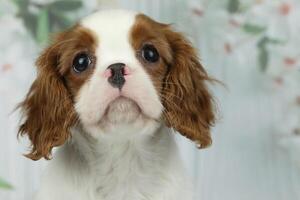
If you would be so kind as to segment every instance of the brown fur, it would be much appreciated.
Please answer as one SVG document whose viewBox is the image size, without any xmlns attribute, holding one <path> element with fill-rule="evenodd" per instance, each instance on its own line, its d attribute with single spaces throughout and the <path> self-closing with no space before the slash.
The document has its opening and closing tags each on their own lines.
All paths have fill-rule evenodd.
<svg viewBox="0 0 300 200">
<path fill-rule="evenodd" d="M 194 141 L 201 147 L 205 147 L 211 144 L 210 129 L 214 122 L 213 100 L 204 82 L 210 79 L 201 65 L 194 49 L 188 41 L 181 34 L 174 31 L 169 25 L 158 23 L 143 15 L 138 15 L 136 19 L 136 23 L 132 29 L 130 41 L 133 47 L 137 53 L 137 57 L 151 78 L 157 90 L 165 109 L 163 114 L 163 118 L 167 126 L 173 128 L 185 136 Z M 93 73 L 96 60 L 94 53 L 97 45 L 97 39 L 92 32 L 78 25 L 58 35 L 54 41 L 42 54 L 36 62 L 38 74 L 25 99 L 20 105 L 24 115 L 24 123 L 20 126 L 19 135 L 28 135 L 32 145 L 31 152 L 26 156 L 34 160 L 37 160 L 43 157 L 49 160 L 53 147 L 63 145 L 70 135 L 69 129 L 76 124 L 78 118 L 74 108 L 74 99 L 82 85 Z M 77 75 L 72 69 L 72 63 L 75 56 L 80 52 L 85 52 L 89 54 L 92 60 L 92 66 L 87 70 Z M 140 50 L 144 44 L 150 44 L 155 46 L 158 50 L 161 56 L 160 60 L 156 63 L 145 63 L 141 57 Z"/>
<path fill-rule="evenodd" d="M 195 50 L 187 39 L 181 34 L 172 30 L 169 25 L 158 23 L 143 14 L 137 16 L 135 25 L 132 30 L 131 39 L 132 45 L 137 52 L 141 48 L 144 43 L 152 43 L 158 50 L 162 59 L 156 64 L 149 64 L 141 62 L 150 75 L 156 87 L 160 94 L 162 102 L 165 108 L 163 117 L 167 126 L 173 128 L 188 138 L 196 142 L 200 149 L 211 145 L 210 128 L 214 123 L 215 119 L 213 107 L 213 99 L 206 86 L 204 81 L 213 80 L 207 74 L 200 63 Z"/>
<path fill-rule="evenodd" d="M 19 135 L 27 135 L 31 141 L 32 145 L 31 152 L 25 156 L 34 160 L 37 160 L 43 157 L 49 160 L 52 148 L 64 144 L 70 135 L 69 130 L 76 122 L 77 117 L 73 105 L 73 99 L 83 82 L 88 78 L 92 71 L 91 69 L 79 75 L 72 72 L 72 62 L 77 53 L 84 51 L 92 55 L 95 49 L 96 41 L 89 31 L 77 25 L 69 30 L 58 35 L 54 41 L 41 55 L 36 62 L 37 70 L 37 77 L 30 89 L 25 99 L 20 105 L 25 119 L 23 124 L 19 127 Z"/>
<path fill-rule="evenodd" d="M 130 42 L 134 49 L 137 53 L 137 58 L 144 67 L 144 68 L 150 76 L 159 94 L 162 90 L 162 83 L 165 75 L 167 71 L 167 63 L 171 62 L 172 58 L 171 49 L 167 39 L 164 34 L 163 29 L 167 28 L 167 25 L 155 22 L 146 16 L 141 14 L 136 17 L 136 21 L 134 26 L 132 27 L 131 32 Z M 146 63 L 143 59 L 139 52 L 145 44 L 151 44 L 155 46 L 158 51 L 160 55 L 160 60 L 156 63 Z"/>
</svg>

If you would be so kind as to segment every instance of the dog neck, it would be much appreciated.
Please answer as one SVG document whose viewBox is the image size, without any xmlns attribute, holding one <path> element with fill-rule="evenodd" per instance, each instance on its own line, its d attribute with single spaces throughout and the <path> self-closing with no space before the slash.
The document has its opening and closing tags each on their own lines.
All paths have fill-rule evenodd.
<svg viewBox="0 0 300 200">
<path fill-rule="evenodd" d="M 115 133 L 115 131 L 110 133 L 100 133 L 98 137 L 93 136 L 87 133 L 80 128 L 78 128 L 72 132 L 72 139 L 68 144 L 84 159 L 89 163 L 87 164 L 95 163 L 95 161 L 100 161 L 99 165 L 108 161 L 120 162 L 121 165 L 123 165 L 122 160 L 127 158 L 125 157 L 134 155 L 143 158 L 143 152 L 151 155 L 155 155 L 155 157 L 161 157 L 159 156 L 168 157 L 171 150 L 176 147 L 172 131 L 161 124 L 155 131 L 154 133 L 133 133 L 123 129 L 119 128 L 119 133 Z M 94 167 L 92 165 L 88 167 Z"/>
<path fill-rule="evenodd" d="M 72 139 L 64 146 L 65 157 L 68 159 L 72 169 L 78 168 L 72 174 L 91 187 L 87 190 L 94 190 L 91 192 L 101 197 L 112 196 L 108 199 L 125 199 L 126 196 L 134 194 L 142 194 L 150 197 L 154 194 L 161 194 L 161 188 L 165 188 L 166 181 L 175 182 L 170 179 L 181 179 L 183 170 L 175 141 L 174 134 L 171 130 L 162 125 L 152 134 L 145 134 L 131 133 L 131 137 L 119 137 L 121 138 L 102 137 L 102 140 L 96 139 L 80 129 L 73 130 Z"/>
</svg>

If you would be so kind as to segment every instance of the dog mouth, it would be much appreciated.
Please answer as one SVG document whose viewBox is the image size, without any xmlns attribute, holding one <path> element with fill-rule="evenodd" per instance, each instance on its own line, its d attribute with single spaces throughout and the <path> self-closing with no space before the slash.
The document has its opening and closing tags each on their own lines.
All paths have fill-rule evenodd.
<svg viewBox="0 0 300 200">
<path fill-rule="evenodd" d="M 101 122 L 107 122 L 116 124 L 117 123 L 131 123 L 135 121 L 142 115 L 144 115 L 139 105 L 133 100 L 126 97 L 121 96 L 110 102 L 105 111 L 105 113 L 102 118 Z"/>
</svg>

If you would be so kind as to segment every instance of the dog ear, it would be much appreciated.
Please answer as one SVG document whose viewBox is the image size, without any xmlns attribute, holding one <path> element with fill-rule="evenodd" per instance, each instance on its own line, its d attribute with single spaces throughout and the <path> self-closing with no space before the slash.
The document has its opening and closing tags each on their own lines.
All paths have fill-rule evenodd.
<svg viewBox="0 0 300 200">
<path fill-rule="evenodd" d="M 33 160 L 38 160 L 43 157 L 46 159 L 50 159 L 52 148 L 61 145 L 66 141 L 70 134 L 69 131 L 70 127 L 75 123 L 75 112 L 70 95 L 65 85 L 63 76 L 60 73 L 58 68 L 59 64 L 61 47 L 60 44 L 63 44 L 63 32 L 56 39 L 51 46 L 44 50 L 44 51 L 36 61 L 37 71 L 37 78 L 33 83 L 24 101 L 20 103 L 19 107 L 21 110 L 23 115 L 24 121 L 19 128 L 19 136 L 27 135 L 32 143 L 32 148 L 30 153 L 25 156 Z"/>
<path fill-rule="evenodd" d="M 164 81 L 163 104 L 165 108 L 164 117 L 166 124 L 193 141 L 197 144 L 199 148 L 205 148 L 211 144 L 210 128 L 214 124 L 215 118 L 214 112 L 213 99 L 207 87 L 205 82 L 213 80 L 208 75 L 200 63 L 195 50 L 187 39 L 181 34 L 173 31 L 168 27 L 165 34 L 171 48 L 173 57 Z"/>
</svg>

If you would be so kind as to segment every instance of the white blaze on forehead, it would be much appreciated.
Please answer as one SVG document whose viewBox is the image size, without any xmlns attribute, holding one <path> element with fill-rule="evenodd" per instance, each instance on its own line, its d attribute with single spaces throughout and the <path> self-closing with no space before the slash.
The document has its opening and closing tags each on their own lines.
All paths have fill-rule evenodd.
<svg viewBox="0 0 300 200">
<path fill-rule="evenodd" d="M 99 11 L 83 19 L 80 24 L 85 27 L 91 30 L 98 36 L 99 44 L 98 48 L 96 50 L 96 56 L 102 61 L 99 63 L 97 63 L 97 68 L 103 70 L 111 64 L 119 62 L 134 66 L 136 60 L 134 51 L 130 43 L 129 39 L 130 35 L 130 31 L 135 22 L 135 18 L 137 13 L 132 11 L 118 10 L 109 10 L 105 11 Z"/>
</svg>

